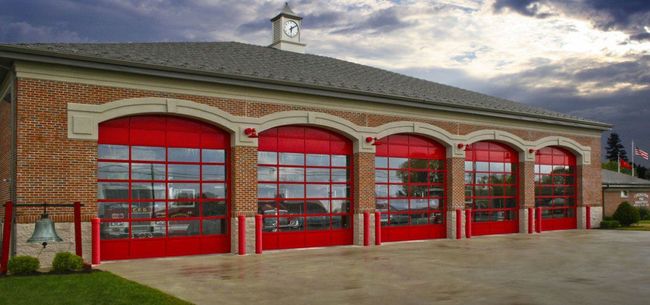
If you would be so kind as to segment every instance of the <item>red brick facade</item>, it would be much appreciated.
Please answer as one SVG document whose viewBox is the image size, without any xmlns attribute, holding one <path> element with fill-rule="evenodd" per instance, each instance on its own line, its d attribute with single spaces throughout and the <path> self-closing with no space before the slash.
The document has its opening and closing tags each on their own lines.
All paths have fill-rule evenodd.
<svg viewBox="0 0 650 305">
<path fill-rule="evenodd" d="M 395 121 L 416 121 L 435 125 L 453 134 L 463 135 L 477 130 L 488 129 L 502 130 L 516 135 L 527 141 L 533 141 L 548 136 L 564 136 L 591 148 L 591 165 L 580 167 L 579 172 L 586 178 L 580 192 L 582 202 L 586 205 L 600 206 L 601 201 L 600 180 L 600 138 L 503 127 L 486 127 L 457 122 L 416 119 L 370 113 L 335 110 L 313 107 L 285 105 L 193 95 L 111 87 L 66 82 L 19 78 L 16 82 L 17 95 L 18 137 L 17 194 L 19 203 L 56 203 L 80 201 L 86 205 L 83 209 L 84 218 L 88 219 L 96 215 L 96 164 L 97 146 L 95 141 L 68 140 L 67 103 L 90 104 L 100 104 L 128 98 L 145 97 L 163 97 L 187 100 L 215 107 L 236 116 L 259 117 L 276 112 L 294 110 L 304 110 L 327 113 L 347 120 L 359 126 L 373 127 Z M 251 216 L 256 213 L 256 147 L 237 146 L 232 148 L 231 170 L 232 184 L 230 188 L 233 216 L 240 214 Z M 355 175 L 355 212 L 374 211 L 374 153 L 356 153 L 354 157 Z M 448 158 L 448 172 L 447 179 L 449 208 L 464 208 L 463 158 Z M 530 185 L 523 195 L 525 206 L 534 206 L 533 180 L 532 165 L 525 163 L 521 170 L 524 184 Z M 19 209 L 17 221 L 23 223 L 33 222 L 41 211 L 37 209 Z M 55 221 L 70 221 L 70 210 L 51 210 L 50 214 Z M 7 104 L 3 102 L 0 111 L 2 123 L 0 133 L 5 134 L 8 127 L 4 126 Z M 0 173 L 7 171 L 6 162 L 4 158 L 0 162 Z M 0 189 L 0 196 L 6 197 L 8 192 L 4 185 Z M 7 147 L 6 141 L 1 141 L 0 149 L 3 153 Z"/>
<path fill-rule="evenodd" d="M 11 179 L 11 110 L 12 104 L 8 103 L 4 101 L 0 101 L 0 203 L 3 203 L 11 199 L 10 189 L 11 181 L 2 179 Z M 4 216 L 4 209 L 0 209 L 0 216 Z"/>
</svg>

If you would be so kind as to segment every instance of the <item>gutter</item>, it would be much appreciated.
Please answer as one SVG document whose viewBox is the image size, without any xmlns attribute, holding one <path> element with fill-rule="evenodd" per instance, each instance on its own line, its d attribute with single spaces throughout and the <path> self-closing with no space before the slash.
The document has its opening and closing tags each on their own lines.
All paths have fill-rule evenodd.
<svg viewBox="0 0 650 305">
<path fill-rule="evenodd" d="M 20 48 L 9 46 L 0 46 L 0 57 L 16 60 L 20 60 L 95 69 L 188 80 L 271 90 L 320 96 L 365 101 L 384 104 L 405 106 L 417 108 L 511 119 L 523 121 L 551 124 L 605 131 L 610 130 L 613 125 L 599 122 L 577 120 L 565 118 L 551 118 L 547 116 L 534 114 L 527 114 L 510 111 L 490 111 L 482 108 L 463 105 L 446 105 L 436 104 L 409 97 L 384 95 L 357 90 L 326 87 L 304 83 L 299 84 L 283 81 L 212 72 L 204 72 L 186 69 L 157 66 L 110 59 L 100 59 L 92 57 L 67 54 L 54 54 L 50 52 Z"/>
</svg>

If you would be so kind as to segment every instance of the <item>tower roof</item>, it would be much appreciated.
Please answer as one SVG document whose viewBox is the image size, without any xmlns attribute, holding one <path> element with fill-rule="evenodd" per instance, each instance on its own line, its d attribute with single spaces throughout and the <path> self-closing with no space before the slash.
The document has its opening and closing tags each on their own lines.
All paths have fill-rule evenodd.
<svg viewBox="0 0 650 305">
<path fill-rule="evenodd" d="M 287 16 L 296 19 L 300 20 L 303 18 L 299 16 L 294 12 L 292 11 L 287 1 L 285 4 L 283 8 L 279 14 L 270 20 L 273 21 L 274 21 L 278 19 L 282 16 Z"/>
</svg>

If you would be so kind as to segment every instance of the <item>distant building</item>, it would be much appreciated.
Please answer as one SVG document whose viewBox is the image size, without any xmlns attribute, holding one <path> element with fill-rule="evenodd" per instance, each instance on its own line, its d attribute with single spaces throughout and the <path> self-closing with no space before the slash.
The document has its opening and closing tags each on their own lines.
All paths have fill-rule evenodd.
<svg viewBox="0 0 650 305">
<path fill-rule="evenodd" d="M 650 208 L 649 196 L 650 194 L 650 180 L 641 179 L 630 175 L 624 174 L 609 170 L 603 169 L 602 174 L 603 206 L 604 216 L 612 216 L 619 205 L 624 202 L 627 202 L 636 207 L 645 207 Z"/>
</svg>

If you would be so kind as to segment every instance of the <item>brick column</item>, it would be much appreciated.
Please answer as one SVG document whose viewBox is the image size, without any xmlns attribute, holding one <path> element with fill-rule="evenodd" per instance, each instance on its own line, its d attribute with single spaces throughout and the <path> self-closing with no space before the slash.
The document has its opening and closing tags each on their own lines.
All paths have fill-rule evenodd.
<svg viewBox="0 0 650 305">
<path fill-rule="evenodd" d="M 246 216 L 246 254 L 255 253 L 255 215 L 257 211 L 257 147 L 247 146 L 234 146 L 231 148 L 230 165 L 231 182 L 229 191 L 231 195 L 231 215 L 230 219 L 231 253 L 235 254 L 238 253 L 238 234 L 239 230 L 238 225 L 237 216 L 242 215 Z"/>
<path fill-rule="evenodd" d="M 519 232 L 523 234 L 528 234 L 528 208 L 535 208 L 535 181 L 534 170 L 535 162 L 531 161 L 519 162 L 519 168 L 518 172 L 519 178 L 519 211 L 518 215 L 519 219 Z"/>
<path fill-rule="evenodd" d="M 464 167 L 465 158 L 454 157 L 447 159 L 447 174 L 446 178 L 447 186 L 447 213 L 446 217 L 447 225 L 447 238 L 452 239 L 456 239 L 456 217 L 455 210 L 458 209 L 464 210 L 465 206 L 465 196 Z M 461 233 L 464 239 L 465 233 L 465 216 L 463 211 L 461 218 L 462 225 L 461 226 Z"/>
<path fill-rule="evenodd" d="M 598 163 L 594 164 L 579 164 L 576 168 L 577 192 L 576 197 L 577 203 L 577 229 L 586 229 L 586 206 L 591 206 L 591 228 L 598 228 L 602 219 L 603 210 L 602 209 L 602 199 L 601 171 Z M 592 160 L 600 160 L 599 152 L 592 151 Z"/>
<path fill-rule="evenodd" d="M 369 234 L 370 240 L 370 244 L 374 246 L 374 222 L 375 200 L 375 154 L 366 152 L 358 152 L 354 154 L 354 239 L 354 245 L 363 245 L 363 231 L 364 227 L 363 212 L 370 212 L 370 230 Z"/>
</svg>

